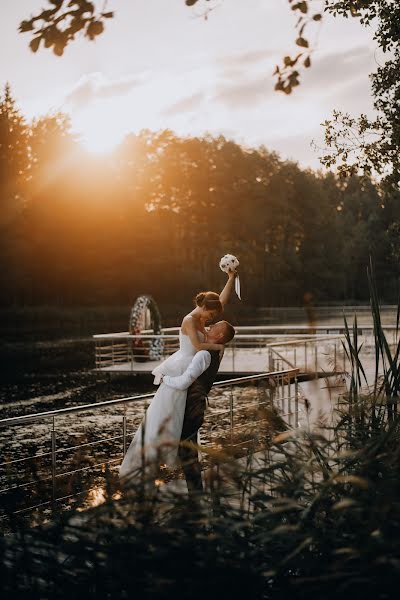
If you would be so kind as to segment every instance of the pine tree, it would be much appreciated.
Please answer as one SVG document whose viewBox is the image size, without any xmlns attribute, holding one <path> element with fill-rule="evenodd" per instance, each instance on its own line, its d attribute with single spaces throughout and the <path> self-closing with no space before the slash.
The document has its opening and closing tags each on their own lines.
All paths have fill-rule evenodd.
<svg viewBox="0 0 400 600">
<path fill-rule="evenodd" d="M 7 83 L 4 89 L 4 93 L 0 100 L 0 225 L 6 225 L 18 215 L 26 202 L 26 184 L 29 177 L 30 163 L 29 128 L 24 118 L 18 108 L 12 95 L 10 85 Z"/>
</svg>

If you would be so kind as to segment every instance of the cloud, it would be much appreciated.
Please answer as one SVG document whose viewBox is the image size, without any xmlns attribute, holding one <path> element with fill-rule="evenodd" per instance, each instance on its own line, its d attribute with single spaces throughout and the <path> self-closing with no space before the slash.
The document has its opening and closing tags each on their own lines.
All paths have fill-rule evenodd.
<svg viewBox="0 0 400 600">
<path fill-rule="evenodd" d="M 173 116 L 178 115 L 182 113 L 190 111 L 198 107 L 203 101 L 205 97 L 202 92 L 198 92 L 179 100 L 168 107 L 161 112 L 161 116 Z"/>
<path fill-rule="evenodd" d="M 129 93 L 134 88 L 140 86 L 143 82 L 143 76 L 128 77 L 115 80 L 109 80 L 101 73 L 96 72 L 83 76 L 73 88 L 66 98 L 66 102 L 72 109 L 83 108 L 90 104 L 94 100 L 101 98 L 106 98 L 125 95 Z"/>
<path fill-rule="evenodd" d="M 246 67 L 258 64 L 260 62 L 275 55 L 272 50 L 260 49 L 257 50 L 253 50 L 227 56 L 217 59 L 217 64 L 221 66 L 230 68 L 235 67 Z"/>
<path fill-rule="evenodd" d="M 270 95 L 273 85 L 271 74 L 263 74 L 258 77 L 241 81 L 234 83 L 231 82 L 218 85 L 214 99 L 215 101 L 219 102 L 232 109 L 248 108 L 259 104 L 265 101 L 266 97 Z"/>
<path fill-rule="evenodd" d="M 376 69 L 376 65 L 373 52 L 369 46 L 359 46 L 348 50 L 319 56 L 317 54 L 312 59 L 312 65 L 309 71 L 304 74 L 304 80 L 303 84 L 309 89 L 318 90 L 334 90 L 349 84 L 353 84 L 355 80 L 362 78 L 369 82 L 366 73 L 371 72 Z"/>
<path fill-rule="evenodd" d="M 312 65 L 310 69 L 301 68 L 301 86 L 294 92 L 294 96 L 305 99 L 311 93 L 320 98 L 331 96 L 338 97 L 342 94 L 358 98 L 360 89 L 364 95 L 370 85 L 366 73 L 373 70 L 375 65 L 373 52 L 369 46 L 359 46 L 345 51 L 322 55 L 316 54 L 312 59 Z M 231 109 L 252 108 L 264 102 L 274 94 L 273 88 L 276 81 L 269 66 L 260 72 L 260 65 L 255 73 L 250 74 L 248 69 L 240 67 L 240 60 L 236 66 L 224 70 L 221 75 L 214 99 Z M 249 61 L 251 53 L 242 56 L 243 60 L 247 56 Z M 246 61 L 244 60 L 241 67 L 245 67 Z M 257 51 L 255 55 L 262 54 Z"/>
</svg>

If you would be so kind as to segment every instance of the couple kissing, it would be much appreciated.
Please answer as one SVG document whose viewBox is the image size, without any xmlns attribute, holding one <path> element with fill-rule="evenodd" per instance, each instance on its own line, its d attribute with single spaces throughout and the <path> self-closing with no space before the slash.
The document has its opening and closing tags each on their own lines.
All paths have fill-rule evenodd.
<svg viewBox="0 0 400 600">
<path fill-rule="evenodd" d="M 122 483 L 126 485 L 145 467 L 164 465 L 174 469 L 182 465 L 190 495 L 203 489 L 197 446 L 198 431 L 203 422 L 207 396 L 216 377 L 223 355 L 225 345 L 233 339 L 235 331 L 232 325 L 224 320 L 220 320 L 206 329 L 206 323 L 217 319 L 222 313 L 231 295 L 237 272 L 232 270 L 227 273 L 228 279 L 224 288 L 220 294 L 213 292 L 202 292 L 195 297 L 196 307 L 183 319 L 179 334 L 179 350 L 170 356 L 153 370 L 154 382 L 159 387 L 151 402 L 141 423 L 137 430 L 121 464 L 119 474 Z"/>
</svg>

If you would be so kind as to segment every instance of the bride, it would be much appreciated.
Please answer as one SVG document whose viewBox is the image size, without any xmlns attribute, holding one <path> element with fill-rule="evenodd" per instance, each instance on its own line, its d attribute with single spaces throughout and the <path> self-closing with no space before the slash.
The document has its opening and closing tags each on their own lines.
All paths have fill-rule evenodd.
<svg viewBox="0 0 400 600">
<path fill-rule="evenodd" d="M 185 410 L 187 390 L 177 390 L 162 383 L 153 398 L 139 427 L 125 455 L 119 471 L 119 478 L 127 478 L 146 465 L 153 463 L 158 465 L 162 464 L 175 469 L 178 465 L 178 445 L 180 440 Z M 183 319 L 179 335 L 180 349 L 153 370 L 154 382 L 158 386 L 163 375 L 178 376 L 184 373 L 196 352 L 200 350 L 223 350 L 223 344 L 207 342 L 206 322 L 211 321 L 222 312 L 232 292 L 236 273 L 231 270 L 228 274 L 228 280 L 220 295 L 214 292 L 204 292 L 197 294 L 195 299 L 196 307 Z"/>
</svg>

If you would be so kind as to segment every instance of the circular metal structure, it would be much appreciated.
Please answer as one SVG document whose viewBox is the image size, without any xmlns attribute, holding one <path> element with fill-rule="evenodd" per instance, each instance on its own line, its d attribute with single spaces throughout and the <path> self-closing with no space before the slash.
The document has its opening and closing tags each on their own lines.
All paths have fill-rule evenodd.
<svg viewBox="0 0 400 600">
<path fill-rule="evenodd" d="M 134 305 L 131 310 L 129 324 L 129 332 L 134 335 L 140 335 L 145 330 L 152 330 L 154 335 L 158 336 L 162 333 L 161 318 L 160 312 L 156 303 L 152 296 L 148 295 L 141 295 L 136 300 Z M 163 355 L 164 347 L 163 341 L 159 338 L 151 339 L 149 345 L 145 345 L 144 340 L 136 337 L 132 342 L 132 347 L 135 352 L 135 359 L 144 360 L 161 360 Z"/>
</svg>

